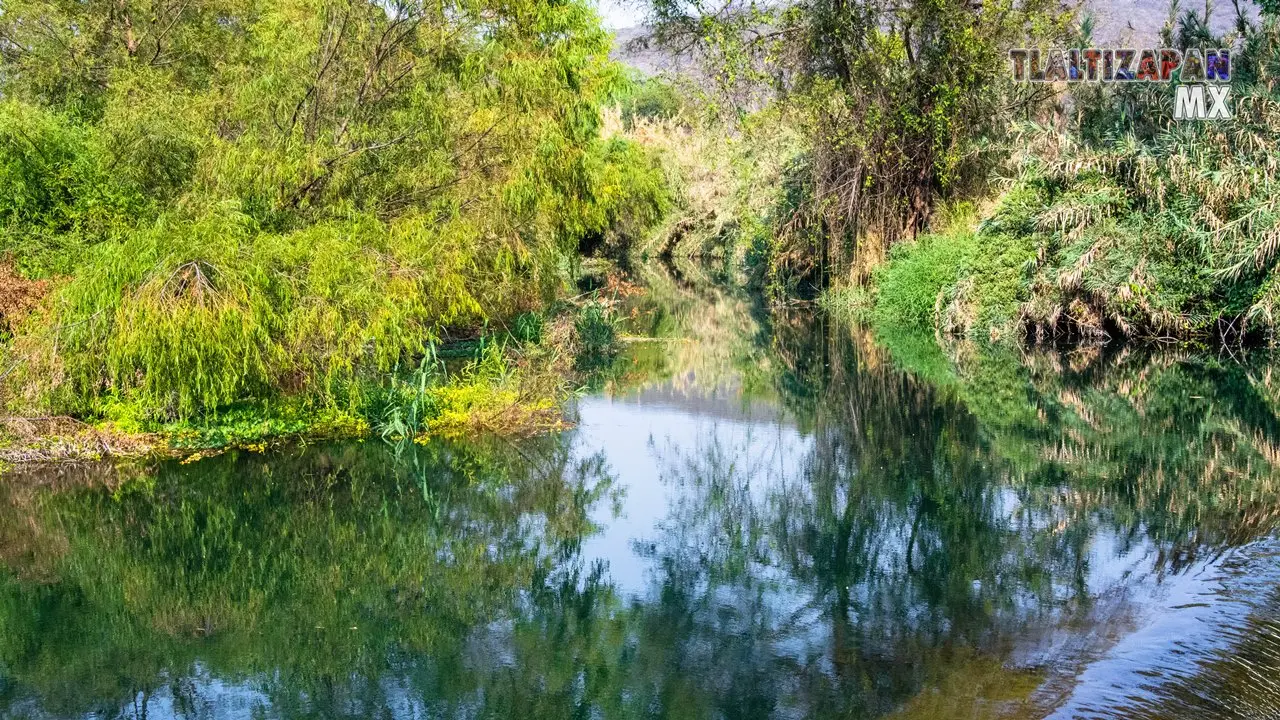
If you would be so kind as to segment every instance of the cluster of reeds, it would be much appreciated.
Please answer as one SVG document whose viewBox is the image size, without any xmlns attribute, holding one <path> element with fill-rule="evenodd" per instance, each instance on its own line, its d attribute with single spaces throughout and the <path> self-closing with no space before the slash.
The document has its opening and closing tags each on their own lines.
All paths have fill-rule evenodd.
<svg viewBox="0 0 1280 720">
<path fill-rule="evenodd" d="M 1111 87 L 1083 86 L 1075 92 L 1076 118 L 1062 123 L 1022 123 L 1015 131 L 1008 183 L 997 204 L 980 222 L 957 226 L 903 250 L 878 277 L 879 304 L 893 319 L 933 325 L 946 334 L 1096 341 L 1122 336 L 1165 340 L 1216 337 L 1237 340 L 1275 332 L 1280 291 L 1276 273 L 1280 252 L 1280 82 L 1280 30 L 1274 17 L 1266 16 L 1256 25 L 1242 21 L 1239 33 L 1205 41 L 1239 48 L 1234 58 L 1234 118 L 1222 121 L 1178 122 L 1173 113 L 1174 84 Z M 1179 21 L 1179 37 L 1205 31 L 1192 14 Z"/>
<path fill-rule="evenodd" d="M 1036 337 L 1069 333 L 1095 339 L 1117 334 L 1166 338 L 1213 334 L 1241 336 L 1252 328 L 1270 333 L 1276 323 L 1273 275 L 1280 248 L 1279 168 L 1280 101 L 1274 76 L 1263 75 L 1236 95 L 1236 118 L 1222 123 L 1168 124 L 1146 140 L 1133 132 L 1099 143 L 1085 142 L 1067 132 L 1036 128 L 1026 131 L 1019 181 L 1028 191 L 999 212 L 995 221 L 1033 238 L 1034 259 L 1026 267 L 1028 291 L 1021 315 Z"/>
</svg>

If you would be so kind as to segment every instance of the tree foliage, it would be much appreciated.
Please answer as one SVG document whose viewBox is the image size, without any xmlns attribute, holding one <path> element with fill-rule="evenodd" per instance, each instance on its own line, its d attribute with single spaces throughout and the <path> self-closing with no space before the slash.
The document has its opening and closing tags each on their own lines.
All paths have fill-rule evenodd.
<svg viewBox="0 0 1280 720">
<path fill-rule="evenodd" d="M 1224 37 L 1206 36 L 1208 17 L 1175 14 L 1163 37 L 1168 46 L 1238 47 L 1232 58 L 1232 120 L 1181 123 L 1173 118 L 1174 84 L 1083 86 L 1072 91 L 1079 110 L 1065 125 L 1027 124 L 1015 130 L 1012 183 L 975 230 L 931 238 L 907 250 L 881 274 L 880 308 L 912 307 L 896 319 L 928 324 L 953 334 L 1016 338 L 1025 330 L 1034 338 L 1067 337 L 1095 342 L 1118 336 L 1163 338 L 1211 337 L 1239 339 L 1256 330 L 1274 336 L 1279 305 L 1280 215 L 1277 162 L 1280 157 L 1280 26 L 1271 15 L 1254 24 L 1241 17 L 1237 30 Z M 926 289 L 909 281 L 923 267 L 937 281 Z M 965 244 L 973 250 L 946 255 L 934 249 Z"/>
<path fill-rule="evenodd" d="M 601 137 L 600 106 L 621 81 L 593 7 L 582 1 L 484 0 L 432 3 L 349 0 L 151 0 L 87 3 L 58 0 L 17 0 L 0 13 L 0 179 L 11 189 L 0 200 L 0 246 L 27 275 L 67 277 L 45 311 L 24 325 L 13 343 L 21 405 L 49 405 L 61 411 L 88 412 L 108 396 L 138 402 L 154 415 L 186 416 L 241 399 L 291 391 L 339 401 L 364 370 L 390 368 L 451 328 L 465 327 L 536 304 L 555 290 L 583 238 L 651 224 L 666 204 L 660 173 L 647 154 Z"/>
<path fill-rule="evenodd" d="M 1008 46 L 1064 35 L 1070 15 L 1056 2 L 997 0 L 976 5 L 952 0 L 915 0 L 908 2 L 813 0 L 782 4 L 743 0 L 715 6 L 696 0 L 657 0 L 651 4 L 659 38 L 670 44 L 703 46 L 720 82 L 765 85 L 794 112 L 810 141 L 809 190 L 781 230 L 781 240 L 805 248 L 777 272 L 824 282 L 832 278 L 858 279 L 883 256 L 890 245 L 925 228 L 937 199 L 973 190 L 1002 157 L 999 141 L 1006 136 L 1009 120 L 1038 96 L 1011 85 L 1003 52 Z"/>
</svg>

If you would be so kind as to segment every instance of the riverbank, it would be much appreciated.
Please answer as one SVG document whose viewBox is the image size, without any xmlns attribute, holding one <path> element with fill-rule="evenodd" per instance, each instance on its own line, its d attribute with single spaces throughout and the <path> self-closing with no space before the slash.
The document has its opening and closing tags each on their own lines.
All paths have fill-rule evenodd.
<svg viewBox="0 0 1280 720">
<path fill-rule="evenodd" d="M 1199 124 L 1087 141 L 1071 133 L 1032 126 L 1020 132 L 1013 177 L 999 194 L 985 202 L 958 202 L 940 209 L 930 232 L 896 246 L 863 286 L 837 286 L 826 298 L 827 305 L 883 325 L 929 328 L 943 336 L 1011 343 L 1062 342 L 1094 344 L 1122 338 L 1135 341 L 1215 343 L 1271 343 L 1276 339 L 1280 211 L 1274 199 L 1280 196 L 1280 145 L 1280 98 L 1275 87 L 1237 83 L 1240 111 L 1227 127 Z M 1161 112 L 1155 101 L 1147 112 Z"/>
<path fill-rule="evenodd" d="M 429 348 L 422 359 L 409 368 L 369 378 L 350 405 L 316 405 L 303 396 L 241 402 L 198 417 L 167 420 L 149 419 L 134 406 L 117 402 L 93 417 L 8 415 L 0 418 L 0 462 L 17 465 L 138 458 L 197 460 L 237 449 L 258 452 L 291 445 L 340 440 L 414 441 L 419 442 L 484 435 L 511 440 L 568 429 L 574 424 L 568 408 L 582 394 L 640 382 L 665 370 L 668 356 L 694 352 L 689 336 L 746 357 L 757 356 L 748 327 L 767 312 L 761 298 L 731 282 L 723 282 L 715 270 L 694 259 L 678 257 L 669 262 L 635 262 L 629 274 L 610 261 L 594 260 L 582 267 L 582 283 L 594 289 L 557 301 L 541 312 L 527 312 L 476 337 Z M 724 373 L 722 357 L 707 365 L 693 363 L 700 375 Z"/>
<path fill-rule="evenodd" d="M 968 8 L 917 3 L 879 10 L 802 8 L 752 20 L 778 29 L 758 38 L 735 17 L 716 20 L 714 33 L 688 33 L 701 22 L 675 4 L 655 3 L 665 9 L 654 36 L 692 53 L 707 65 L 699 78 L 713 123 L 693 129 L 731 138 L 721 155 L 730 178 L 716 180 L 728 196 L 752 183 L 761 190 L 748 203 L 720 205 L 711 245 L 747 247 L 741 261 L 757 285 L 777 302 L 826 294 L 825 304 L 879 325 L 921 328 L 946 336 L 1009 344 L 1059 342 L 1090 345 L 1112 341 L 1258 344 L 1274 342 L 1280 316 L 1280 145 L 1280 19 L 1272 6 L 1190 9 L 1173 3 L 1164 26 L 1138 28 L 1169 48 L 1231 48 L 1229 90 L 1235 113 L 1219 122 L 1179 121 L 1173 109 L 1181 74 L 1164 83 L 1017 83 L 1010 76 L 1005 53 L 1010 46 L 1089 47 L 1096 41 L 1096 17 L 1049 4 L 1008 13 L 972 13 Z M 907 31 L 923 18 L 948 30 L 924 41 Z M 768 144 L 766 128 L 794 142 Z M 771 161 L 750 165 L 753 150 Z M 845 27 L 857 41 L 829 33 Z M 894 49 L 888 63 L 880 43 Z M 883 27 L 902 28 L 882 37 Z"/>
<path fill-rule="evenodd" d="M 1233 90 L 1252 100 L 1229 124 L 1174 128 L 1160 112 L 1168 90 L 1080 89 L 1081 113 L 1065 119 L 1061 99 L 1046 97 L 994 116 L 975 108 L 1004 108 L 1020 91 L 992 66 L 1001 37 L 1024 32 L 1019 19 L 922 5 L 970 55 L 967 63 L 940 45 L 946 72 L 971 64 L 975 74 L 937 77 L 952 97 L 975 97 L 974 109 L 937 103 L 921 83 L 845 75 L 825 83 L 826 64 L 802 65 L 795 84 L 775 88 L 771 74 L 726 72 L 742 85 L 630 78 L 607 58 L 608 38 L 586 4 L 573 2 L 491 45 L 472 43 L 487 14 L 416 17 L 391 47 L 349 36 L 334 76 L 310 71 L 321 38 L 345 21 L 302 8 L 312 35 L 281 38 L 276 15 L 248 13 L 243 28 L 202 18 L 173 17 L 195 41 L 190 67 L 160 75 L 107 48 L 97 68 L 58 66 L 68 46 L 32 37 L 0 104 L 0 172 L 16 190 L 1 203 L 0 403 L 8 414 L 0 457 L 33 459 L 121 453 L 193 453 L 266 444 L 278 438 L 450 436 L 479 431 L 521 434 L 552 428 L 567 397 L 607 360 L 619 331 L 606 295 L 619 287 L 611 262 L 642 275 L 644 263 L 714 263 L 717 280 L 744 284 L 779 306 L 826 291 L 825 306 L 887 328 L 911 328 L 1006 345 L 1049 340 L 1091 345 L 1111 339 L 1251 341 L 1270 338 L 1280 259 L 1277 226 L 1276 22 L 1243 15 L 1237 35 L 1199 39 L 1245 44 L 1234 60 Z M 436 64 L 453 53 L 515 80 L 521 98 L 487 93 L 488 82 Z M 799 13 L 769 43 L 825 38 L 825 26 Z M 348 114 L 340 97 L 363 97 L 362 71 L 382 83 L 382 101 Z M 1046 14 L 1045 38 L 1087 31 L 1088 23 L 1057 11 Z M 388 66 L 362 67 L 355 57 L 400 54 L 411 76 L 387 75 Z M 49 31 L 68 36 L 102 18 L 88 7 Z M 935 76 L 894 54 L 903 78 Z M 1198 28 L 1194 13 L 1171 23 L 1165 34 Z M 258 76 L 281 77 L 284 90 L 243 81 Z M 742 34 L 730 28 L 719 49 L 732 50 Z M 567 44 L 545 46 L 543 31 L 564 34 Z M 401 26 L 374 13 L 378 27 Z"/>
<path fill-rule="evenodd" d="M 426 6 L 234 2 L 216 13 L 23 3 L 0 14 L 0 186 L 0 413 L 10 418 L 4 437 L 9 458 L 197 450 L 295 437 L 338 435 L 419 436 L 548 426 L 575 379 L 559 366 L 574 364 L 577 349 L 610 341 L 607 315 L 592 301 L 583 266 L 604 256 L 617 258 L 665 215 L 672 191 L 654 154 L 606 127 L 605 109 L 627 103 L 636 85 L 608 55 L 612 45 L 591 2 L 483 2 L 455 13 Z"/>
<path fill-rule="evenodd" d="M 91 417 L 10 415 L 0 418 L 0 462 L 12 464 L 138 457 L 180 457 L 194 460 L 235 448 L 257 450 L 289 443 L 342 439 L 425 440 L 482 433 L 508 437 L 522 437 L 567 427 L 564 404 L 609 365 L 626 339 L 621 328 L 622 303 L 637 291 L 606 265 L 603 271 L 607 287 L 556 304 L 546 312 L 521 314 L 503 329 L 489 329 L 477 338 L 429 347 L 426 355 L 412 367 L 368 379 L 351 397 L 358 400 L 347 405 L 317 405 L 304 395 L 238 403 L 205 415 L 165 421 L 139 414 L 136 406 L 120 403 L 106 405 L 102 413 Z"/>
</svg>

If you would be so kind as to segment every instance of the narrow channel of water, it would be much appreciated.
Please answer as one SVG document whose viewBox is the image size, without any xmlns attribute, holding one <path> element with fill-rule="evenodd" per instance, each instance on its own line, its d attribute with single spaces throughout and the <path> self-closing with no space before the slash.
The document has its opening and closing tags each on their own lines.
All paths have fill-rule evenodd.
<svg viewBox="0 0 1280 720">
<path fill-rule="evenodd" d="M 515 443 L 495 439 L 394 448 L 375 442 L 297 447 L 265 454 L 239 450 L 195 463 L 21 470 L 0 482 L 0 716 L 19 718 L 459 717 L 724 718 L 1224 718 L 1280 717 L 1280 378 L 1261 357 L 1128 350 L 1020 353 L 847 327 L 808 312 L 765 314 L 737 294 L 657 278 L 652 295 L 634 301 L 629 327 L 645 334 L 574 408 L 574 430 Z"/>
</svg>

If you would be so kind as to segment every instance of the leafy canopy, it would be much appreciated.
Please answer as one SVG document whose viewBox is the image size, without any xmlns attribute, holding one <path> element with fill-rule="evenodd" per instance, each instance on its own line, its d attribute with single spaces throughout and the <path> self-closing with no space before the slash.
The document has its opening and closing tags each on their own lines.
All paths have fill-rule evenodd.
<svg viewBox="0 0 1280 720">
<path fill-rule="evenodd" d="M 139 402 L 150 415 L 186 416 L 245 398 L 300 391 L 330 402 L 346 397 L 363 372 L 390 369 L 446 330 L 528 307 L 554 291 L 579 242 L 625 222 L 643 225 L 662 211 L 665 194 L 652 158 L 601 138 L 600 106 L 620 80 L 594 9 L 584 0 L 471 0 L 437 3 L 342 0 L 150 0 L 86 3 L 69 0 L 15 0 L 0 16 L 0 180 L 12 190 L 0 198 L 0 247 L 28 276 L 67 276 L 46 315 L 32 319 L 14 340 L 20 404 L 50 404 L 60 411 L 91 412 L 106 397 Z"/>
</svg>

